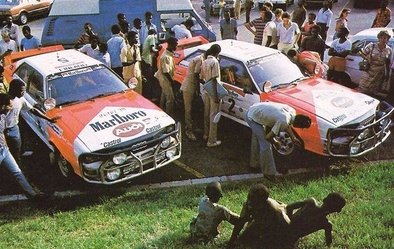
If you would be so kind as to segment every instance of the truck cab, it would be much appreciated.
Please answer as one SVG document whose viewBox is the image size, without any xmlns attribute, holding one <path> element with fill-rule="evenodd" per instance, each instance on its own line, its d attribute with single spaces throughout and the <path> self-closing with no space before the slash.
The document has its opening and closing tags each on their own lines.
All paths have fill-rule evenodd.
<svg viewBox="0 0 394 249">
<path fill-rule="evenodd" d="M 74 0 L 58 0 L 53 3 L 50 14 L 46 20 L 41 40 L 44 46 L 50 45 L 61 44 L 66 48 L 71 48 L 75 44 L 79 37 L 84 31 L 84 24 L 88 22 L 92 24 L 94 32 L 98 34 L 100 41 L 107 41 L 111 36 L 111 25 L 118 23 L 117 18 L 117 13 L 124 13 L 131 27 L 135 18 L 139 18 L 144 21 L 144 16 L 145 12 L 150 11 L 153 15 L 152 23 L 155 24 L 158 30 L 158 36 L 159 42 L 163 42 L 166 38 L 170 36 L 170 30 L 174 25 L 179 24 L 187 19 L 191 19 L 195 22 L 192 28 L 192 36 L 202 36 L 211 41 L 216 41 L 216 36 L 209 24 L 205 22 L 193 8 L 190 0 L 164 1 L 166 0 L 137 0 L 133 1 L 125 0 L 88 0 L 84 1 Z"/>
</svg>

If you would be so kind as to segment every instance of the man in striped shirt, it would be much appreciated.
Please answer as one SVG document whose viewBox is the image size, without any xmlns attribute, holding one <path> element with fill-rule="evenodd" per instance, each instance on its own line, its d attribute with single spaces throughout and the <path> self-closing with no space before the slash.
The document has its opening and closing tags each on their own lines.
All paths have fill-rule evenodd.
<svg viewBox="0 0 394 249">
<path fill-rule="evenodd" d="M 254 34 L 254 44 L 262 45 L 262 42 L 264 33 L 264 29 L 266 24 L 265 19 L 265 13 L 269 11 L 268 10 L 267 7 L 263 6 L 260 10 L 260 17 L 253 20 L 249 23 L 246 23 L 245 26 L 248 30 Z"/>
</svg>

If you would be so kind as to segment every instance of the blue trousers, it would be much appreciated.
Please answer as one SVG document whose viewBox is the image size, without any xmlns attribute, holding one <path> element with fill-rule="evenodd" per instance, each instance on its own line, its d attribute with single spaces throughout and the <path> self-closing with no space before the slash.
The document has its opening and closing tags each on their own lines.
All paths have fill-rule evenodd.
<svg viewBox="0 0 394 249">
<path fill-rule="evenodd" d="M 274 175 L 279 172 L 277 172 L 272 150 L 272 146 L 270 142 L 266 138 L 266 134 L 264 126 L 248 118 L 247 115 L 248 111 L 246 113 L 245 119 L 252 131 L 250 164 L 250 167 L 255 168 L 261 167 L 262 173 L 266 175 Z"/>
<path fill-rule="evenodd" d="M 21 161 L 21 145 L 22 145 L 20 132 L 18 124 L 10 128 L 7 128 L 4 132 L 7 144 L 11 153 L 18 165 L 20 165 Z"/>
<path fill-rule="evenodd" d="M 18 183 L 20 185 L 27 196 L 29 198 L 33 197 L 37 194 L 27 180 L 21 171 L 18 165 L 7 147 L 0 147 L 0 167 L 4 166 L 14 176 Z"/>
</svg>

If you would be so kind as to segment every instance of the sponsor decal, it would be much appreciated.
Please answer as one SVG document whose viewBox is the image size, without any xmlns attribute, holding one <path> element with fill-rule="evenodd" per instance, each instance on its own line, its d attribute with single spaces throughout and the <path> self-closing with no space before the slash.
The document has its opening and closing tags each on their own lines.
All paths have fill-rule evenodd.
<svg viewBox="0 0 394 249">
<path fill-rule="evenodd" d="M 118 137 L 131 137 L 136 135 L 143 131 L 145 127 L 144 124 L 143 124 L 139 122 L 128 122 L 118 126 L 113 130 L 113 134 Z"/>
<path fill-rule="evenodd" d="M 331 104 L 336 107 L 339 108 L 347 108 L 353 105 L 354 103 L 355 102 L 351 99 L 347 97 L 341 96 L 337 97 L 333 97 L 335 98 L 331 99 Z"/>
<path fill-rule="evenodd" d="M 346 119 L 348 117 L 344 114 L 343 114 L 341 115 L 340 115 L 336 117 L 332 118 L 332 121 L 335 123 L 337 123 L 342 121 Z"/>
<path fill-rule="evenodd" d="M 147 128 L 146 127 L 146 132 L 149 133 L 151 133 L 155 131 L 160 130 L 161 126 L 160 124 L 154 126 Z"/>
<path fill-rule="evenodd" d="M 121 143 L 121 138 L 120 138 L 107 142 L 102 143 L 104 148 L 110 147 L 115 145 Z"/>
<path fill-rule="evenodd" d="M 101 131 L 114 126 L 117 125 L 143 117 L 147 116 L 147 114 L 143 111 L 137 111 L 124 115 L 116 114 L 110 115 L 110 118 L 104 121 L 98 121 L 93 123 L 89 123 L 89 125 L 93 130 L 95 132 Z"/>
</svg>

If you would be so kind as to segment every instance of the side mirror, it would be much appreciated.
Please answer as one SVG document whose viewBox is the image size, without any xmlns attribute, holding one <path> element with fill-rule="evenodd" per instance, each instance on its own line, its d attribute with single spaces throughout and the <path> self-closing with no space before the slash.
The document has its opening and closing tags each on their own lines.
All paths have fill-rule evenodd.
<svg viewBox="0 0 394 249">
<path fill-rule="evenodd" d="M 44 101 L 44 107 L 46 111 L 47 109 L 47 111 L 52 109 L 56 107 L 56 100 L 53 98 L 49 98 Z"/>
<path fill-rule="evenodd" d="M 272 90 L 272 82 L 267 80 L 268 81 L 266 81 L 260 85 L 260 90 L 266 93 L 271 92 Z"/>
</svg>

